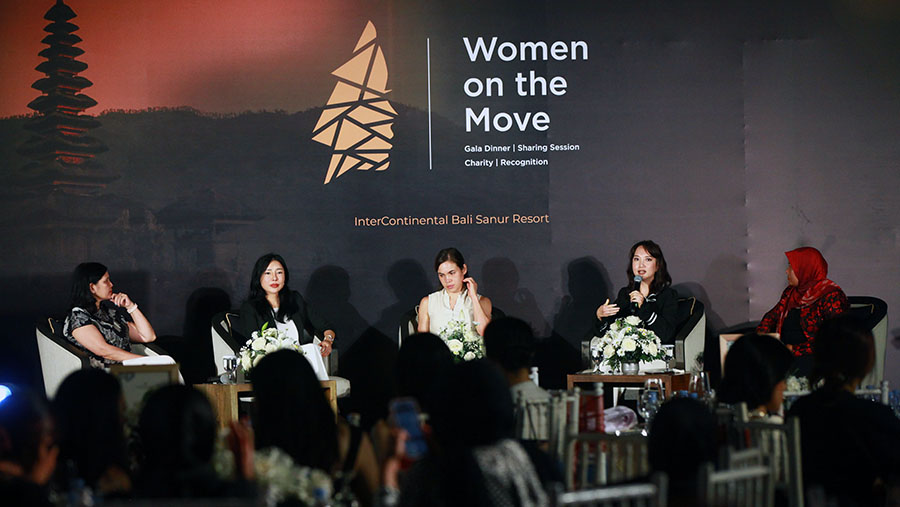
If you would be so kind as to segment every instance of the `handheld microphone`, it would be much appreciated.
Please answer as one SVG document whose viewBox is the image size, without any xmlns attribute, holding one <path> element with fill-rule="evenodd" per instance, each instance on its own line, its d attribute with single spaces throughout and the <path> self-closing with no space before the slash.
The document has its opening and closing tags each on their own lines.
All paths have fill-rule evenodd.
<svg viewBox="0 0 900 507">
<path fill-rule="evenodd" d="M 633 291 L 640 291 L 641 281 L 642 283 L 642 277 L 636 274 L 633 279 Z M 632 301 L 630 305 L 630 311 L 632 315 L 637 314 L 639 307 L 637 302 Z"/>
</svg>

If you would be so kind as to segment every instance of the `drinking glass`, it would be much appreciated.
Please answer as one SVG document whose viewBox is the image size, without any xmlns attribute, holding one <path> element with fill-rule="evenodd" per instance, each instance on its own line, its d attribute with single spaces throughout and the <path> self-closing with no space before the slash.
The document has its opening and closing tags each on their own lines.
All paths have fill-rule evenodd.
<svg viewBox="0 0 900 507">
<path fill-rule="evenodd" d="M 714 400 L 715 393 L 712 391 L 708 373 L 704 371 L 692 373 L 689 382 L 688 393 L 693 397 L 695 396 L 707 403 L 712 403 Z"/>
<path fill-rule="evenodd" d="M 225 355 L 222 359 L 225 372 L 220 379 L 223 384 L 235 384 L 237 379 L 236 372 L 238 364 L 237 356 L 233 355 Z"/>
<path fill-rule="evenodd" d="M 596 337 L 591 340 L 590 345 L 590 355 L 593 365 L 593 373 L 600 373 L 600 364 L 603 358 L 602 351 L 599 338 Z"/>
<path fill-rule="evenodd" d="M 646 422 L 647 426 L 650 425 L 659 407 L 660 402 L 659 397 L 659 391 L 652 389 L 645 389 L 641 394 L 638 401 L 638 413 Z"/>
</svg>

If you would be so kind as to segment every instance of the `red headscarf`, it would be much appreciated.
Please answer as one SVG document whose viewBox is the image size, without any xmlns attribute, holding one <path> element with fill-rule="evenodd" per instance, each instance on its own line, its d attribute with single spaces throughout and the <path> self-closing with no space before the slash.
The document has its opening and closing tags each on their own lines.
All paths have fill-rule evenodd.
<svg viewBox="0 0 900 507">
<path fill-rule="evenodd" d="M 789 311 L 795 308 L 802 308 L 810 305 L 820 298 L 829 293 L 841 289 L 838 285 L 827 278 L 828 265 L 824 258 L 818 250 L 812 247 L 802 247 L 785 253 L 791 266 L 798 280 L 798 286 L 788 288 L 785 296 L 787 300 L 777 325 L 777 331 L 780 332 L 783 321 Z"/>
</svg>

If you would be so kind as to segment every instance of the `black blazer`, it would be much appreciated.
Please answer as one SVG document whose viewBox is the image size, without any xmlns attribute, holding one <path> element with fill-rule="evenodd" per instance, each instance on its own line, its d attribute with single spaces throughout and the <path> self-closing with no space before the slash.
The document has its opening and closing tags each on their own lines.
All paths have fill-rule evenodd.
<svg viewBox="0 0 900 507">
<path fill-rule="evenodd" d="M 300 335 L 300 344 L 312 342 L 311 336 L 321 336 L 325 330 L 334 329 L 332 325 L 323 317 L 312 309 L 298 292 L 293 291 L 299 310 L 289 317 L 294 321 Z M 249 339 L 254 331 L 259 331 L 264 324 L 268 323 L 270 327 L 275 327 L 275 314 L 271 310 L 265 315 L 261 315 L 250 301 L 245 301 L 240 308 L 240 323 L 245 337 Z M 304 331 L 310 335 L 309 339 L 304 335 Z"/>
<path fill-rule="evenodd" d="M 638 309 L 636 315 L 644 322 L 642 327 L 652 330 L 660 339 L 662 343 L 667 344 L 673 343 L 675 329 L 677 322 L 677 292 L 670 287 L 665 287 L 657 293 L 649 294 L 643 305 Z M 594 336 L 602 336 L 615 319 L 621 318 L 631 315 L 629 294 L 634 287 L 623 287 L 619 292 L 615 304 L 619 306 L 619 311 L 616 315 L 602 319 L 595 318 Z"/>
</svg>

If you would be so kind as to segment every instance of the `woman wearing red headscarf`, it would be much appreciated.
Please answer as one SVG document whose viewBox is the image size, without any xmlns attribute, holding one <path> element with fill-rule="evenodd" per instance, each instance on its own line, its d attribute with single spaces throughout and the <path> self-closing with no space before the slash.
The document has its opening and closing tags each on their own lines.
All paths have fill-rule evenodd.
<svg viewBox="0 0 900 507">
<path fill-rule="evenodd" d="M 815 336 L 822 322 L 849 309 L 847 297 L 839 286 L 827 278 L 827 263 L 819 251 L 811 247 L 802 247 L 785 253 L 790 264 L 786 271 L 788 284 L 779 301 L 762 319 L 757 329 L 758 333 L 780 333 L 781 339 L 797 358 L 811 355 Z"/>
</svg>

